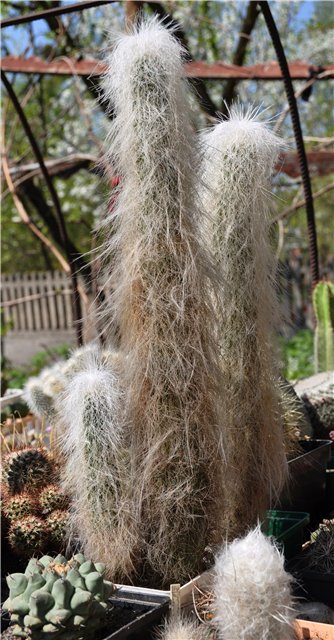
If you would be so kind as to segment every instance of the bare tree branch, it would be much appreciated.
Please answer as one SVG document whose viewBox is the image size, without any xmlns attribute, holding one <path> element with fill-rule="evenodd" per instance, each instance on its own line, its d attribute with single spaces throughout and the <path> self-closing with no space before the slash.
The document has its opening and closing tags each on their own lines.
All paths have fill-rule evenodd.
<svg viewBox="0 0 334 640">
<path fill-rule="evenodd" d="M 257 18 L 260 12 L 257 3 L 252 0 L 250 0 L 248 4 L 247 10 L 243 20 L 239 36 L 239 40 L 233 56 L 232 63 L 233 65 L 242 66 L 245 62 L 247 47 L 250 40 L 250 36 L 255 26 Z M 236 99 L 236 87 L 239 81 L 235 79 L 231 79 L 226 82 L 223 93 L 222 111 L 224 115 L 227 115 L 227 107 Z"/>
<path fill-rule="evenodd" d="M 274 224 L 286 218 L 292 214 L 300 208 L 302 208 L 306 203 L 305 197 L 304 199 L 298 201 L 287 208 L 277 216 L 276 216 L 272 222 Z M 331 182 L 313 194 L 313 199 L 317 198 L 334 189 L 334 182 Z"/>
</svg>

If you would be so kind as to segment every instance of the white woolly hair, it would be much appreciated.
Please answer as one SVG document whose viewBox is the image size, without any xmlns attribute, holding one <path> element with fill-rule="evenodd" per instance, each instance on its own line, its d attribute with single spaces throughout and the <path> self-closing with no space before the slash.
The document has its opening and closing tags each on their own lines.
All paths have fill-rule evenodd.
<svg viewBox="0 0 334 640">
<path fill-rule="evenodd" d="M 62 369 L 65 364 L 62 362 L 58 362 L 53 365 L 43 369 L 38 376 L 29 378 L 24 387 L 24 398 L 32 412 L 38 416 L 53 421 L 56 419 L 56 397 L 64 389 L 64 378 Z"/>
<path fill-rule="evenodd" d="M 54 416 L 54 408 L 53 399 L 50 394 L 45 393 L 43 384 L 38 376 L 29 378 L 24 387 L 23 392 L 23 397 L 31 412 L 35 415 L 41 418 L 45 418 L 48 420 L 53 420 Z"/>
<path fill-rule="evenodd" d="M 105 80 L 105 95 L 112 103 L 115 116 L 110 130 L 109 154 L 121 183 L 115 209 L 104 220 L 107 237 L 103 250 L 108 274 L 115 293 L 108 299 L 106 311 L 120 330 L 122 352 L 128 357 L 124 380 L 126 413 L 132 459 L 132 480 L 139 529 L 144 532 L 146 547 L 143 551 L 152 569 L 167 583 L 174 579 L 181 580 L 197 572 L 202 553 L 210 537 L 210 526 L 219 529 L 217 511 L 221 512 L 221 457 L 219 427 L 219 373 L 217 343 L 217 318 L 212 301 L 213 291 L 217 285 L 213 260 L 199 238 L 199 208 L 196 199 L 197 152 L 191 127 L 183 75 L 181 46 L 157 20 L 152 19 L 131 34 L 120 36 L 109 59 L 109 68 Z"/>
<path fill-rule="evenodd" d="M 224 640 L 294 640 L 295 636 L 293 626 L 293 621 L 295 616 L 290 586 L 292 578 L 284 569 L 284 557 L 277 548 L 261 531 L 259 525 L 243 538 L 237 539 L 222 549 L 216 559 L 215 567 L 214 588 L 215 600 L 213 606 L 214 617 L 213 622 L 218 627 L 218 637 Z"/>
<path fill-rule="evenodd" d="M 85 367 L 86 361 L 86 354 L 94 353 L 98 353 L 98 347 L 92 343 L 72 351 L 70 358 L 65 361 L 59 361 L 52 365 L 42 369 L 38 376 L 33 377 L 28 380 L 24 388 L 24 398 L 32 412 L 41 417 L 46 417 L 54 422 L 58 417 L 58 412 L 59 396 L 62 394 L 69 379 L 76 373 L 80 371 L 82 366 Z"/>
<path fill-rule="evenodd" d="M 270 185 L 272 172 L 282 143 L 270 130 L 267 124 L 258 120 L 258 110 L 250 109 L 245 111 L 238 106 L 231 109 L 229 120 L 221 122 L 203 135 L 203 202 L 205 210 L 211 214 L 211 240 L 223 281 L 221 292 L 221 359 L 224 395 L 224 447 L 226 455 L 224 517 L 228 538 L 232 539 L 254 524 L 281 492 L 288 471 L 283 441 L 283 430 L 278 401 L 278 391 L 275 383 L 277 368 L 272 340 L 278 313 L 274 280 L 274 260 L 269 238 L 270 218 Z"/>
<path fill-rule="evenodd" d="M 134 542 L 131 538 L 131 528 L 129 524 L 127 498 L 129 487 L 128 461 L 122 438 L 122 394 L 120 382 L 121 356 L 115 352 L 112 369 L 110 356 L 107 369 L 98 352 L 93 350 L 87 350 L 85 354 L 85 364 L 81 358 L 81 371 L 74 375 L 68 383 L 61 399 L 63 423 L 68 427 L 64 429 L 61 444 L 65 459 L 64 478 L 64 490 L 72 496 L 71 530 L 73 538 L 78 537 L 86 555 L 96 561 L 101 561 L 106 564 L 108 573 L 114 580 L 118 573 L 119 565 L 122 565 L 122 576 L 133 569 L 130 550 L 134 549 Z"/>
<path fill-rule="evenodd" d="M 208 637 L 207 632 L 207 628 L 203 627 L 203 625 L 199 626 L 195 621 L 188 618 L 179 616 L 175 617 L 172 616 L 170 620 L 165 621 L 164 628 L 158 631 L 157 640 L 204 640 Z"/>
</svg>

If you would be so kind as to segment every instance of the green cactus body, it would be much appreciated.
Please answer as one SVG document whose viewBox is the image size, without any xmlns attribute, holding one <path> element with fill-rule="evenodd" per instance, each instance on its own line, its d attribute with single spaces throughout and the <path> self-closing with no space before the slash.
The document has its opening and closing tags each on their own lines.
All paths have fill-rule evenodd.
<svg viewBox="0 0 334 640">
<path fill-rule="evenodd" d="M 14 521 L 9 529 L 8 536 L 9 544 L 15 553 L 24 557 L 28 557 L 34 554 L 43 552 L 45 548 L 47 540 L 47 529 L 44 521 L 37 517 L 33 516 L 28 516 Z"/>
<path fill-rule="evenodd" d="M 39 502 L 43 513 L 48 514 L 55 510 L 60 510 L 65 509 L 68 503 L 68 499 L 57 484 L 51 484 L 43 488 L 39 496 Z"/>
<path fill-rule="evenodd" d="M 313 292 L 313 303 L 316 319 L 316 325 L 314 341 L 314 350 L 315 372 L 329 371 L 334 369 L 334 283 L 324 281 L 317 284 Z"/>
<path fill-rule="evenodd" d="M 29 562 L 24 574 L 12 574 L 7 577 L 7 582 L 9 589 L 9 597 L 3 606 L 4 611 L 10 612 L 13 636 L 35 640 L 50 637 L 60 638 L 64 640 L 74 640 L 83 636 L 87 638 L 87 632 L 94 637 L 94 631 L 103 624 L 108 606 L 108 598 L 115 587 L 103 578 L 104 566 L 99 563 L 95 565 L 80 554 L 67 561 L 63 556 L 59 555 L 54 559 L 47 555 L 38 560 L 34 559 Z"/>
<path fill-rule="evenodd" d="M 5 517 L 11 522 L 24 517 L 27 516 L 36 514 L 37 508 L 35 500 L 27 493 L 17 494 L 19 495 L 9 496 L 3 496 L 3 508 L 2 510 Z"/>
<path fill-rule="evenodd" d="M 47 450 L 42 448 L 29 448 L 31 447 L 13 451 L 4 458 L 2 477 L 4 485 L 7 490 L 11 495 L 15 495 L 24 491 L 33 491 L 41 487 L 45 482 L 45 478 L 52 478 L 55 474 L 55 466 L 51 457 Z"/>
</svg>

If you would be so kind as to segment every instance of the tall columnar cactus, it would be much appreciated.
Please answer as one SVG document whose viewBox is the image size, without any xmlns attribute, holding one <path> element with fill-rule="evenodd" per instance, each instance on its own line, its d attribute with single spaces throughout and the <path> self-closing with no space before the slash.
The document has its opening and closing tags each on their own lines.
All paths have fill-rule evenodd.
<svg viewBox="0 0 334 640">
<path fill-rule="evenodd" d="M 217 557 L 214 569 L 214 583 L 213 588 L 215 599 L 213 607 L 214 617 L 213 621 L 218 630 L 218 638 L 226 640 L 294 640 L 295 634 L 293 627 L 294 612 L 291 591 L 291 585 L 292 577 L 284 571 L 284 557 L 268 538 L 261 533 L 260 528 L 253 529 L 243 538 L 234 540 L 231 544 L 226 546 Z"/>
<path fill-rule="evenodd" d="M 30 560 L 24 573 L 13 573 L 6 578 L 9 589 L 9 597 L 3 605 L 3 610 L 11 613 L 12 633 L 13 637 L 28 638 L 32 640 L 37 640 L 41 638 L 60 638 L 64 640 L 73 640 L 81 638 L 95 638 L 96 631 L 103 623 L 108 607 L 108 598 L 114 590 L 113 584 L 103 578 L 105 569 L 104 564 L 98 563 L 94 564 L 81 554 L 77 554 L 68 561 L 63 556 L 59 555 L 54 559 L 48 556 Z"/>
<path fill-rule="evenodd" d="M 200 560 L 206 543 L 221 532 L 219 517 L 221 511 L 219 373 L 215 340 L 216 315 L 212 301 L 217 284 L 212 259 L 199 238 L 199 207 L 196 198 L 196 180 L 197 156 L 184 87 L 181 46 L 163 26 L 153 20 L 141 26 L 138 32 L 120 37 L 109 60 L 110 65 L 105 82 L 105 95 L 111 101 L 115 117 L 111 126 L 109 151 L 116 173 L 122 176 L 117 204 L 105 221 L 108 236 L 104 249 L 105 255 L 116 262 L 111 278 L 115 288 L 107 310 L 120 330 L 122 350 L 127 359 L 124 378 L 126 421 L 131 427 L 129 437 L 132 464 L 131 479 L 134 489 L 135 518 L 144 537 L 143 551 L 151 568 L 166 580 L 187 578 L 200 568 Z"/>
<path fill-rule="evenodd" d="M 279 494 L 285 480 L 287 469 L 283 444 L 283 434 L 275 379 L 277 371 L 272 343 L 276 312 L 275 288 L 273 278 L 274 266 L 269 234 L 270 219 L 268 215 L 270 180 L 281 143 L 265 124 L 258 121 L 254 112 L 235 107 L 230 114 L 230 120 L 219 123 L 203 136 L 203 205 L 212 218 L 208 227 L 223 280 L 221 292 L 222 311 L 221 326 L 221 359 L 223 375 L 225 470 L 226 499 L 224 505 L 224 517 L 229 538 L 238 535 L 263 515 L 272 500 Z"/>
<path fill-rule="evenodd" d="M 123 569 L 123 575 L 128 572 L 131 565 L 130 549 L 132 542 L 131 532 L 129 524 L 124 534 L 122 529 L 124 525 L 122 508 L 128 482 L 127 455 L 123 448 L 122 435 L 122 418 L 120 408 L 121 393 L 119 382 L 119 372 L 122 363 L 120 355 L 114 354 L 112 371 L 110 360 L 108 370 L 104 367 L 97 353 L 86 354 L 86 363 L 82 362 L 81 371 L 72 378 L 63 397 L 63 422 L 68 426 L 63 431 L 62 443 L 65 459 L 64 485 L 72 500 L 72 508 L 70 525 L 73 535 L 79 535 L 84 550 L 92 559 L 105 561 L 109 573 L 117 572 L 120 564 Z"/>
<path fill-rule="evenodd" d="M 313 304 L 316 317 L 316 325 L 314 341 L 314 350 L 315 372 L 329 371 L 334 369 L 334 283 L 328 281 L 324 281 L 317 284 L 313 292 Z"/>
</svg>

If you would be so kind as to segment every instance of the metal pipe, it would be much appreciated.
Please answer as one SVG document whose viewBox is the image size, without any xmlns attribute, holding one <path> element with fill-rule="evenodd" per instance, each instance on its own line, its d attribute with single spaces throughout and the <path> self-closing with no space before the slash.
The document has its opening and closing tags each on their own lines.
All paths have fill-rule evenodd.
<svg viewBox="0 0 334 640">
<path fill-rule="evenodd" d="M 287 61 L 281 39 L 269 6 L 268 1 L 257 1 L 260 6 L 269 32 L 274 46 L 282 74 L 288 102 L 290 110 L 298 157 L 301 170 L 301 175 L 304 193 L 307 218 L 307 226 L 308 230 L 312 287 L 316 285 L 319 280 L 319 269 L 316 227 L 313 202 L 312 189 L 303 137 L 297 104 Z"/>
<path fill-rule="evenodd" d="M 20 16 L 3 19 L 0 24 L 1 28 L 22 24 L 59 15 L 62 15 L 95 7 L 100 5 L 112 3 L 119 1 L 120 0 L 85 0 L 85 1 L 48 9 L 38 12 L 33 12 Z"/>
</svg>

